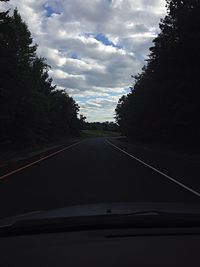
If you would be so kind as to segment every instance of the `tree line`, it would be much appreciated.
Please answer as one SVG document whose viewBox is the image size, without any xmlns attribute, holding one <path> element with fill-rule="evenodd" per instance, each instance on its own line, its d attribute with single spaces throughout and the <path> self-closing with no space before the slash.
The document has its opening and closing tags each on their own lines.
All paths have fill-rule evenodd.
<svg viewBox="0 0 200 267">
<path fill-rule="evenodd" d="M 37 57 L 37 45 L 33 43 L 31 34 L 26 24 L 22 19 L 16 8 L 11 16 L 9 11 L 4 12 L 0 12 L 0 145 L 22 147 L 33 146 L 61 139 L 70 136 L 75 135 L 79 133 L 80 123 L 78 116 L 79 107 L 72 97 L 69 97 L 65 91 L 57 89 L 48 73 L 50 67 L 47 63 L 45 58 Z M 8 0 L 0 0 L 6 2 Z"/>
<path fill-rule="evenodd" d="M 82 129 L 87 130 L 94 130 L 105 131 L 118 132 L 119 128 L 117 124 L 113 122 L 106 121 L 104 122 L 85 122 L 83 125 Z"/>
<path fill-rule="evenodd" d="M 191 145 L 192 144 L 200 145 L 200 129 L 199 116 L 200 112 L 199 77 L 200 51 L 200 0 L 166 0 L 167 14 L 159 23 L 160 32 L 153 42 L 147 62 L 140 73 L 134 76 L 134 84 L 129 94 L 121 97 L 116 108 L 116 120 L 120 127 L 122 133 L 132 138 L 138 139 L 147 142 L 178 143 Z"/>
</svg>

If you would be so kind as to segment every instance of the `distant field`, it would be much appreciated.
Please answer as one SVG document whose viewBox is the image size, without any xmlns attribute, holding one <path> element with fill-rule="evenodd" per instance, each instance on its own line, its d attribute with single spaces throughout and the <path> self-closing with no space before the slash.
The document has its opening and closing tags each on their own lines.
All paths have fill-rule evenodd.
<svg viewBox="0 0 200 267">
<path fill-rule="evenodd" d="M 120 136 L 120 133 L 116 132 L 107 131 L 95 130 L 82 130 L 82 133 L 83 137 L 115 137 Z"/>
</svg>

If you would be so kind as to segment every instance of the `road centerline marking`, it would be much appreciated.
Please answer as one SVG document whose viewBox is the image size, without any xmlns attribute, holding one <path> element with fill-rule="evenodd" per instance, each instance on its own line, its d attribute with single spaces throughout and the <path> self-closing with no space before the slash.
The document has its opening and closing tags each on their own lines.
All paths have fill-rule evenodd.
<svg viewBox="0 0 200 267">
<path fill-rule="evenodd" d="M 175 179 L 161 171 L 147 163 L 136 157 L 122 149 L 112 143 L 107 139 L 105 139 L 108 144 L 114 147 L 123 153 L 139 162 L 144 165 L 148 167 L 154 171 L 158 173 L 166 178 L 171 181 L 183 188 L 191 193 L 195 194 L 196 196 L 200 197 L 200 193 L 191 188 Z"/>
<path fill-rule="evenodd" d="M 81 143 L 82 141 L 75 143 L 68 146 L 64 148 L 50 154 L 39 159 L 35 161 L 25 165 L 12 171 L 1 176 L 0 175 L 0 180 L 2 180 L 14 174 L 19 172 L 32 166 L 35 165 L 40 162 L 45 160 L 58 154 L 68 149 Z"/>
</svg>

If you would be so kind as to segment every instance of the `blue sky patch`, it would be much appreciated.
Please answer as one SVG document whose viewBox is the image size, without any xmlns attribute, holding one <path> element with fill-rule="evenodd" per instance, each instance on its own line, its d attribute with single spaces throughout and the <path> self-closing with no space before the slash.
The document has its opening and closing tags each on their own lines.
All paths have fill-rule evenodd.
<svg viewBox="0 0 200 267">
<path fill-rule="evenodd" d="M 46 4 L 45 3 L 44 8 L 46 12 L 46 16 L 49 17 L 51 17 L 53 13 L 54 14 L 61 14 L 61 13 L 54 10 L 53 9 L 52 7 Z"/>
<path fill-rule="evenodd" d="M 108 46 L 112 46 L 120 49 L 121 48 L 123 47 L 119 45 L 116 45 L 110 40 L 102 33 L 99 33 L 95 35 L 95 39 L 99 41 L 105 45 Z"/>
<path fill-rule="evenodd" d="M 71 58 L 74 59 L 79 59 L 78 54 L 75 52 L 74 51 L 71 55 Z"/>
<path fill-rule="evenodd" d="M 95 39 L 99 41 L 108 46 L 114 46 L 113 42 L 109 40 L 106 36 L 101 33 L 97 33 L 99 34 L 96 34 Z"/>
<path fill-rule="evenodd" d="M 115 47 L 120 49 L 123 47 L 119 45 L 116 45 L 108 38 L 102 33 L 96 33 L 98 34 L 94 33 L 86 33 L 84 34 L 88 37 L 92 37 L 96 39 L 98 41 L 102 43 L 107 46 L 110 46 Z"/>
</svg>

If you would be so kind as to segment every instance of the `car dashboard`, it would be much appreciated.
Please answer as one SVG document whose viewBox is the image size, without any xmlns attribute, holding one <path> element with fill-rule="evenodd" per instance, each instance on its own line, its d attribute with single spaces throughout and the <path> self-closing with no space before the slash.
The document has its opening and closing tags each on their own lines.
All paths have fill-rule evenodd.
<svg viewBox="0 0 200 267">
<path fill-rule="evenodd" d="M 0 266 L 67 266 L 134 266 L 197 266 L 199 261 L 200 227 L 185 227 L 181 228 L 159 228 L 115 229 L 104 229 L 81 231 L 71 231 L 64 232 L 16 236 L 0 237 L 0 249 L 1 253 Z"/>
</svg>

